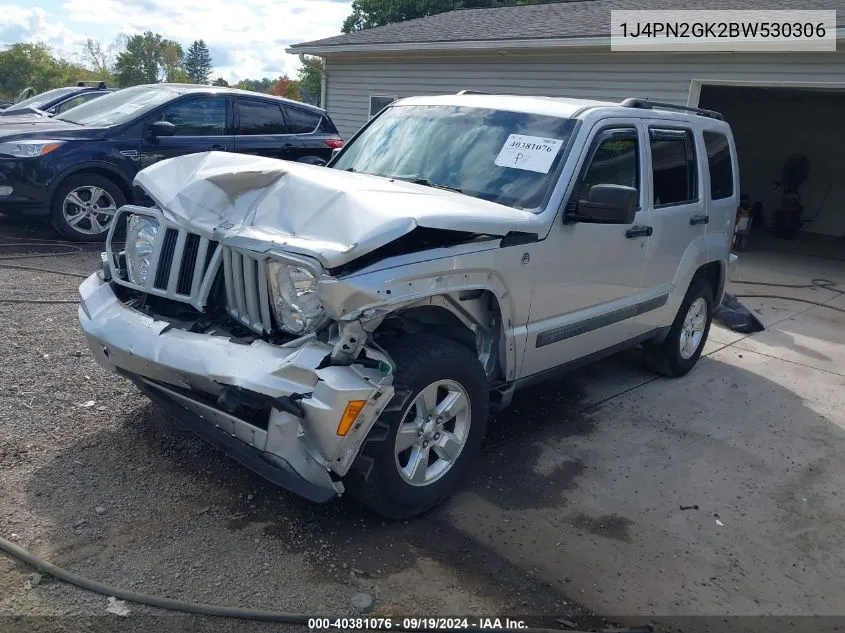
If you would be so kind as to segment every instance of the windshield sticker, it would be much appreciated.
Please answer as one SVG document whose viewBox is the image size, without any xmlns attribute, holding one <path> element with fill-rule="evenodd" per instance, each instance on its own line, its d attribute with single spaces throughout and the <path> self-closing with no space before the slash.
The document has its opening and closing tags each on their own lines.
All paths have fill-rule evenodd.
<svg viewBox="0 0 845 633">
<path fill-rule="evenodd" d="M 547 174 L 550 170 L 553 163 L 563 144 L 563 140 L 515 134 L 511 134 L 508 138 L 494 162 L 496 166 L 513 168 Z"/>
</svg>

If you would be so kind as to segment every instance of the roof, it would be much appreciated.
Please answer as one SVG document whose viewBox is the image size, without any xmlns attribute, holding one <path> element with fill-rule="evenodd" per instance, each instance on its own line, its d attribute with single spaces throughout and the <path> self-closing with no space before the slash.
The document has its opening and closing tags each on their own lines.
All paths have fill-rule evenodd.
<svg viewBox="0 0 845 633">
<path fill-rule="evenodd" d="M 772 0 L 581 0 L 554 2 L 545 4 L 479 9 L 463 9 L 294 45 L 287 50 L 292 53 L 312 53 L 316 54 L 360 50 L 434 49 L 448 48 L 447 43 L 460 43 L 463 47 L 469 42 L 505 43 L 523 41 L 538 47 L 551 40 L 571 40 L 601 37 L 603 45 L 610 34 L 610 10 L 726 10 L 730 9 L 757 10 L 773 10 Z M 845 26 L 845 0 L 778 0 L 776 9 L 781 10 L 837 10 L 837 27 Z"/>
<path fill-rule="evenodd" d="M 125 90 L 136 88 L 153 88 L 166 89 L 177 94 L 184 94 L 194 92 L 209 94 L 230 94 L 279 101 L 297 107 L 315 111 L 321 113 L 325 113 L 325 110 L 317 106 L 303 102 L 291 100 L 278 96 L 235 88 L 223 86 L 217 86 L 202 84 L 166 83 L 155 83 L 153 84 L 144 84 L 124 89 Z"/>
</svg>

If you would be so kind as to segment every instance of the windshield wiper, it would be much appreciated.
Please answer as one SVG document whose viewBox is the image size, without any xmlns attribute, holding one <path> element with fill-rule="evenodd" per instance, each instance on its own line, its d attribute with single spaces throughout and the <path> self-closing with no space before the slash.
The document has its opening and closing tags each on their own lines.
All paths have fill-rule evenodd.
<svg viewBox="0 0 845 633">
<path fill-rule="evenodd" d="M 464 192 L 459 188 L 443 184 L 433 182 L 427 178 L 417 177 L 410 178 L 394 177 L 395 179 L 404 180 L 411 183 L 425 186 L 460 193 Z"/>
</svg>

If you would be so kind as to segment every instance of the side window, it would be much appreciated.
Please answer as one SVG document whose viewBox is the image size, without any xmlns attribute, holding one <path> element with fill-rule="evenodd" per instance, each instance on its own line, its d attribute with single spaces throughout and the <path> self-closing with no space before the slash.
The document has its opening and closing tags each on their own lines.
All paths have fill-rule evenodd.
<svg viewBox="0 0 845 633">
<path fill-rule="evenodd" d="M 370 95 L 369 116 L 371 118 L 375 116 L 385 108 L 397 100 L 398 97 L 394 96 L 376 95 Z"/>
<path fill-rule="evenodd" d="M 63 113 L 94 98 L 100 96 L 100 93 L 92 92 L 88 92 L 79 95 L 59 104 L 50 110 L 56 113 Z"/>
<path fill-rule="evenodd" d="M 305 134 L 314 132 L 321 123 L 322 115 L 318 113 L 310 112 L 299 108 L 291 107 L 285 107 L 285 113 L 288 123 L 289 133 L 296 134 Z"/>
<path fill-rule="evenodd" d="M 704 131 L 703 137 L 707 154 L 710 177 L 710 193 L 712 201 L 733 196 L 733 173 L 729 142 L 727 136 L 721 133 Z"/>
<path fill-rule="evenodd" d="M 589 164 L 583 172 L 577 193 L 580 198 L 587 198 L 591 187 L 598 184 L 608 184 L 623 185 L 640 190 L 637 130 L 633 128 L 620 128 L 601 132 L 594 143 L 598 143 Z"/>
<path fill-rule="evenodd" d="M 698 197 L 697 184 L 697 169 L 693 138 L 691 130 L 666 130 L 650 129 L 650 139 L 654 201 L 654 207 L 679 205 L 695 201 Z"/>
<path fill-rule="evenodd" d="M 222 98 L 198 98 L 177 103 L 165 108 L 154 120 L 171 122 L 176 127 L 175 136 L 221 136 L 225 133 L 226 121 L 226 100 Z"/>
<path fill-rule="evenodd" d="M 238 100 L 239 120 L 239 135 L 255 135 L 284 134 L 288 133 L 280 104 L 256 100 Z"/>
</svg>

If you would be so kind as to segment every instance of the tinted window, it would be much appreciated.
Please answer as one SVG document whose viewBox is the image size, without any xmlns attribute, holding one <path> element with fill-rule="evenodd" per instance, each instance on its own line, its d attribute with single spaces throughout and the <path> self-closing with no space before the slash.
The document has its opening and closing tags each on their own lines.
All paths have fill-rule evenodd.
<svg viewBox="0 0 845 633">
<path fill-rule="evenodd" d="M 322 118 L 322 114 L 307 111 L 293 107 L 286 107 L 285 112 L 287 117 L 290 133 L 296 134 L 313 133 L 320 123 Z"/>
<path fill-rule="evenodd" d="M 166 120 L 176 126 L 175 136 L 220 136 L 225 133 L 226 121 L 226 99 L 209 97 L 188 100 L 170 106 L 163 110 L 155 119 L 156 121 Z"/>
<path fill-rule="evenodd" d="M 398 98 L 394 96 L 370 96 L 370 117 L 374 117 L 376 115 L 382 110 L 391 104 Z"/>
<path fill-rule="evenodd" d="M 250 100 L 238 101 L 239 116 L 240 120 L 239 127 L 239 134 L 247 135 L 286 134 L 287 130 L 280 105 L 274 103 Z"/>
<path fill-rule="evenodd" d="M 697 200 L 697 177 L 694 147 L 691 130 L 651 130 L 651 148 L 654 200 L 654 206 L 677 205 Z"/>
<path fill-rule="evenodd" d="M 323 116 L 320 123 L 319 131 L 326 133 L 333 134 L 338 134 L 338 130 L 331 120 L 327 117 Z"/>
<path fill-rule="evenodd" d="M 635 129 L 625 130 L 621 129 L 603 133 L 600 138 L 598 146 L 580 184 L 578 193 L 579 197 L 587 197 L 591 186 L 598 184 L 611 184 L 622 185 L 639 189 L 639 170 L 637 133 Z"/>
<path fill-rule="evenodd" d="M 733 176 L 729 142 L 724 134 L 704 131 L 703 136 L 708 157 L 708 164 L 710 176 L 710 183 L 711 199 L 715 200 L 729 197 L 733 195 Z"/>
<path fill-rule="evenodd" d="M 92 99 L 102 96 L 107 93 L 87 92 L 76 96 L 56 106 L 54 106 L 55 112 L 60 113 L 64 112 L 89 101 Z"/>
<path fill-rule="evenodd" d="M 457 189 L 467 195 L 522 209 L 536 209 L 542 206 L 551 186 L 556 182 L 559 167 L 565 159 L 575 120 L 558 117 L 472 107 L 437 105 L 401 105 L 388 108 L 370 123 L 337 159 L 332 168 L 426 183 Z"/>
</svg>

